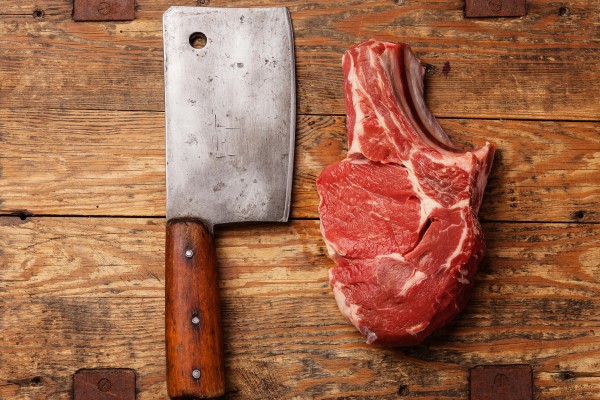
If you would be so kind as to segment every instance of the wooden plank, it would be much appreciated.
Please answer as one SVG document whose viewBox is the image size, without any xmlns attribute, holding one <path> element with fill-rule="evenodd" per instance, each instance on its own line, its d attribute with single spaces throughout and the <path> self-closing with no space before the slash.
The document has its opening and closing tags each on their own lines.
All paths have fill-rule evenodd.
<svg viewBox="0 0 600 400">
<path fill-rule="evenodd" d="M 533 367 L 537 399 L 569 400 L 593 398 L 600 385 L 597 363 L 600 353 L 598 339 L 590 333 L 590 328 L 559 329 L 553 339 L 515 338 L 516 326 L 504 329 L 456 328 L 434 338 L 426 345 L 404 350 L 374 348 L 360 341 L 353 329 L 340 321 L 325 323 L 329 316 L 318 309 L 328 308 L 328 302 L 316 300 L 307 303 L 259 298 L 225 299 L 227 399 L 259 400 L 270 399 L 393 399 L 406 397 L 423 399 L 458 400 L 468 398 L 468 368 L 481 363 L 530 363 Z M 47 297 L 12 301 L 0 300 L 0 306 L 3 311 L 0 363 L 0 397 L 13 400 L 52 399 L 69 399 L 73 374 L 79 367 L 94 368 L 126 367 L 136 369 L 138 400 L 157 400 L 166 398 L 164 359 L 163 302 L 159 299 L 108 299 Z M 455 339 L 466 334 L 495 338 L 491 342 L 461 343 Z"/>
<path fill-rule="evenodd" d="M 0 110 L 0 206 L 4 210 L 26 209 L 37 214 L 132 215 L 165 215 L 165 175 L 164 113 L 157 113 L 84 111 L 78 112 L 55 110 L 15 110 Z"/>
<path fill-rule="evenodd" d="M 420 52 L 420 48 L 413 46 L 418 58 L 433 67 L 432 72 L 425 77 L 426 97 L 427 105 L 434 116 L 446 118 L 479 118 L 565 120 L 600 120 L 600 85 L 595 82 L 600 82 L 595 73 L 579 65 L 563 62 L 534 63 L 509 61 L 472 61 L 463 59 L 450 62 L 442 59 L 452 58 L 441 51 L 441 60 L 429 58 Z M 339 62 L 345 48 L 335 51 L 324 49 L 316 49 L 304 57 L 303 61 L 297 63 L 299 100 L 299 112 L 307 114 L 344 114 L 343 77 Z M 451 66 L 447 77 L 443 72 L 446 61 Z"/>
<path fill-rule="evenodd" d="M 0 217 L 0 234 L 4 239 L 0 246 L 1 261 L 0 297 L 16 298 L 40 295 L 79 297 L 89 295 L 113 297 L 164 297 L 164 219 L 128 218 L 93 218 L 37 217 L 22 220 L 17 217 Z M 597 284 L 600 277 L 600 232 L 594 224 L 561 224 L 499 223 L 483 223 L 488 249 L 487 262 L 480 268 L 478 293 L 498 300 L 506 297 L 557 298 L 576 302 L 597 297 L 600 290 Z M 285 224 L 257 224 L 244 227 L 217 229 L 217 246 L 222 289 L 226 296 L 330 297 L 326 270 L 333 265 L 326 255 L 317 220 L 298 220 Z"/>
<path fill-rule="evenodd" d="M 551 61 L 560 59 L 563 54 L 575 57 L 572 61 L 599 58 L 592 50 L 598 47 L 592 29 L 599 26 L 598 5 L 585 0 L 572 0 L 566 5 L 555 0 L 538 0 L 528 5 L 528 14 L 523 18 L 481 19 L 468 19 L 464 17 L 464 2 L 460 0 L 443 1 L 427 0 L 415 4 L 390 2 L 385 0 L 352 0 L 341 2 L 334 0 L 326 0 L 316 3 L 308 3 L 302 0 L 293 0 L 285 2 L 294 20 L 295 40 L 302 46 L 349 46 L 358 40 L 366 40 L 377 35 L 383 40 L 393 40 L 398 37 L 422 40 L 425 47 L 431 47 L 438 57 L 445 51 L 451 54 L 461 54 L 466 49 L 475 54 L 467 58 L 478 58 L 477 53 L 500 54 L 507 60 Z M 0 16 L 31 16 L 34 9 L 44 9 L 43 21 L 60 22 L 71 22 L 72 0 L 46 0 L 41 8 L 35 2 L 7 0 L 0 7 Z M 159 23 L 162 15 L 173 3 L 168 0 L 149 0 L 136 5 L 136 21 L 151 21 Z M 214 0 L 209 3 L 211 7 L 242 7 L 273 6 L 270 0 L 253 1 L 245 0 Z M 136 23 L 126 22 L 122 24 L 109 24 L 113 28 L 124 28 L 122 32 L 133 31 Z M 536 50 L 552 50 L 551 58 L 541 58 L 530 52 L 532 48 Z M 197 6 L 198 0 L 182 0 L 176 5 L 185 6 Z M 481 47 L 486 42 L 497 42 L 498 47 L 490 48 Z M 476 39 L 475 43 L 464 40 L 470 37 Z M 151 29 L 146 32 L 154 36 L 156 30 Z M 520 33 L 518 40 L 513 36 Z M 18 20 L 26 22 L 26 17 Z"/>
<path fill-rule="evenodd" d="M 597 171 L 600 167 L 600 125 L 596 123 L 572 123 L 443 119 L 440 123 L 452 139 L 465 149 L 482 145 L 486 140 L 494 142 L 498 148 L 480 214 L 482 220 L 527 221 L 562 221 L 593 222 L 599 220 L 600 182 L 597 177 Z M 317 217 L 318 197 L 314 184 L 319 173 L 324 167 L 345 157 L 346 135 L 343 117 L 304 117 L 298 131 L 297 147 L 298 167 L 294 192 L 293 217 Z"/>
<path fill-rule="evenodd" d="M 0 398 L 20 400 L 31 399 L 71 399 L 72 376 L 79 368 L 131 368 L 136 370 L 137 379 L 138 399 L 164 399 L 166 395 L 164 360 L 164 302 L 157 299 L 134 298 L 130 299 L 84 298 L 73 299 L 48 296 L 49 297 L 17 301 L 4 299 L 0 300 L 2 334 L 0 341 L 3 350 L 0 356 Z"/>
<path fill-rule="evenodd" d="M 77 215 L 128 215 L 157 216 L 165 214 L 164 163 L 164 117 L 163 113 L 102 111 L 0 109 L 0 213 L 10 213 L 24 210 L 36 214 Z M 600 183 L 596 177 L 600 166 L 600 123 L 515 121 L 463 120 L 443 119 L 441 123 L 453 139 L 466 148 L 491 140 L 497 144 L 498 151 L 481 212 L 483 220 L 567 222 L 600 222 Z M 301 116 L 298 121 L 295 174 L 293 191 L 292 218 L 317 218 L 318 197 L 315 185 L 316 177 L 325 166 L 345 157 L 346 135 L 344 117 L 316 116 Z"/>
<path fill-rule="evenodd" d="M 537 399 L 587 399 L 600 389 L 599 361 L 600 357 L 600 251 L 600 232 L 591 224 L 484 224 L 489 251 L 479 274 L 473 300 L 457 320 L 433 335 L 424 345 L 396 350 L 368 346 L 339 313 L 327 284 L 326 271 L 333 263 L 326 257 L 316 220 L 222 229 L 217 236 L 222 283 L 229 399 L 343 399 L 390 399 L 408 396 L 425 399 L 466 399 L 468 395 L 468 369 L 474 365 L 501 363 L 527 363 L 533 365 Z M 23 221 L 13 217 L 1 217 L 0 275 L 0 398 L 21 399 L 44 398 L 69 399 L 71 376 L 78 368 L 111 367 L 134 368 L 138 375 L 139 400 L 165 398 L 164 374 L 163 271 L 164 221 L 160 219 L 74 218 L 34 218 Z"/>
<path fill-rule="evenodd" d="M 428 103 L 436 117 L 453 117 L 585 120 L 600 120 L 600 81 L 598 68 L 589 68 L 599 61 L 600 42 L 594 39 L 593 32 L 600 28 L 599 5 L 581 0 L 572 2 L 569 15 L 560 15 L 558 9 L 564 5 L 548 0 L 532 4 L 526 18 L 478 20 L 462 18 L 463 2 L 438 2 L 434 0 L 413 5 L 398 6 L 392 0 L 342 2 L 327 1 L 314 5 L 297 2 L 290 2 L 296 38 L 299 112 L 303 114 L 344 114 L 340 58 L 346 48 L 372 37 L 392 41 L 406 41 L 411 43 L 418 56 L 434 67 L 427 78 Z M 0 107 L 30 107 L 32 103 L 44 108 L 132 110 L 163 111 L 163 91 L 161 14 L 169 6 L 166 1 L 145 2 L 140 5 L 135 22 L 77 24 L 70 19 L 70 1 L 55 0 L 49 2 L 45 18 L 37 20 L 28 15 L 9 15 L 28 11 L 33 5 L 15 5 L 16 1 L 5 2 L 0 30 L 0 87 L 5 95 L 0 98 Z M 211 6 L 253 5 L 244 0 L 233 3 L 216 0 Z M 452 66 L 448 75 L 442 72 L 446 61 Z"/>
<path fill-rule="evenodd" d="M 368 346 L 336 309 L 325 275 L 330 266 L 316 220 L 297 220 L 287 224 L 255 225 L 217 230 L 225 316 L 229 399 L 466 399 L 468 368 L 483 363 L 528 363 L 534 366 L 535 399 L 591 399 L 600 390 L 600 321 L 599 317 L 600 239 L 595 224 L 483 223 L 489 249 L 470 305 L 455 322 L 433 335 L 424 345 L 399 351 Z M 428 102 L 436 116 L 479 118 L 475 120 L 445 118 L 440 123 L 464 146 L 494 140 L 500 148 L 481 215 L 487 221 L 599 222 L 598 166 L 600 153 L 599 124 L 590 122 L 488 121 L 481 118 L 600 120 L 600 82 L 598 68 L 600 44 L 595 35 L 600 27 L 599 4 L 585 0 L 530 2 L 528 16 L 519 19 L 463 20 L 463 0 L 408 2 L 362 0 L 309 2 L 296 0 L 285 3 L 292 11 L 298 56 L 299 108 L 300 114 L 343 114 L 340 56 L 348 46 L 370 37 L 409 41 L 419 56 L 434 67 L 426 77 Z M 47 0 L 42 3 L 8 0 L 0 4 L 0 178 L 0 214 L 28 210 L 37 214 L 74 215 L 164 215 L 164 129 L 160 14 L 173 2 L 154 0 L 139 2 L 136 22 L 76 24 L 71 21 L 72 0 Z M 0 399 L 70 399 L 72 373 L 83 367 L 130 367 L 138 371 L 139 399 L 164 399 L 164 218 L 35 218 L 0 217 L 0 395 Z M 317 218 L 314 181 L 321 168 L 345 156 L 344 117 L 300 116 L 292 217 Z M 210 6 L 244 6 L 273 5 L 270 1 L 211 1 Z M 43 8 L 44 18 L 34 20 L 32 12 Z M 447 77 L 441 71 L 446 61 L 452 66 Z M 183 0 L 177 5 L 194 5 L 197 1 Z"/>
</svg>

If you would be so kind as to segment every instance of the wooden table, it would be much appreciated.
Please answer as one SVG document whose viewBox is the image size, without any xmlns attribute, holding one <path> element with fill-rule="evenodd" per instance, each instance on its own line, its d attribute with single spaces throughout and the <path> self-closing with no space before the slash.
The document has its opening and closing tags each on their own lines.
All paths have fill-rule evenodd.
<svg viewBox="0 0 600 400">
<path fill-rule="evenodd" d="M 412 0 L 231 1 L 211 0 L 210 6 L 252 6 L 287 5 L 291 10 L 296 41 L 298 88 L 298 126 L 291 220 L 288 224 L 258 224 L 217 231 L 225 326 L 228 399 L 469 399 L 468 368 L 490 364 L 530 364 L 534 370 L 535 399 L 600 399 L 600 3 L 593 0 L 529 0 L 527 17 L 465 20 L 462 1 Z M 163 308 L 164 294 L 165 169 L 161 16 L 170 4 L 196 5 L 196 1 L 137 0 L 136 21 L 73 23 L 72 0 L 2 1 L 0 5 L 0 388 L 0 399 L 69 399 L 73 373 L 80 368 L 115 367 L 136 369 L 139 400 L 166 399 Z M 326 278 L 331 265 L 319 232 L 315 178 L 323 167 L 345 156 L 345 137 L 341 58 L 346 47 L 371 38 L 408 42 L 423 62 L 430 64 L 426 78 L 427 103 L 452 138 L 465 147 L 493 140 L 499 149 L 480 215 L 489 249 L 479 273 L 473 299 L 459 318 L 418 347 L 393 350 L 368 345 L 338 311 Z"/>
</svg>

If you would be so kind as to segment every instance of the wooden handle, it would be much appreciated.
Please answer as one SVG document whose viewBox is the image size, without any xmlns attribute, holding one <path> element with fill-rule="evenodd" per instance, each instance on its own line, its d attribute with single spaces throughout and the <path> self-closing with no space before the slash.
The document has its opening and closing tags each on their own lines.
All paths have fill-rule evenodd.
<svg viewBox="0 0 600 400">
<path fill-rule="evenodd" d="M 166 235 L 166 306 L 165 310 L 166 326 L 167 384 L 168 395 L 173 399 L 192 398 L 208 398 L 222 396 L 225 390 L 223 352 L 218 282 L 214 239 L 201 222 L 194 220 L 175 220 L 167 222 Z"/>
</svg>

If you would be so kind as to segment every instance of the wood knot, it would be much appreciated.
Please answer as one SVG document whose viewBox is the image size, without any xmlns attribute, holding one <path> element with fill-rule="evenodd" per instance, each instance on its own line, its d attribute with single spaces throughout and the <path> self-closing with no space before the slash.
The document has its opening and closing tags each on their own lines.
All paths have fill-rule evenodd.
<svg viewBox="0 0 600 400">
<path fill-rule="evenodd" d="M 401 385 L 400 386 L 397 392 L 397 394 L 400 396 L 407 396 L 411 393 L 410 392 L 408 385 L 403 385 L 405 384 Z"/>
<path fill-rule="evenodd" d="M 558 11 L 559 16 L 565 17 L 570 15 L 571 13 L 571 12 L 570 8 L 563 6 L 564 7 L 560 7 Z"/>
<path fill-rule="evenodd" d="M 572 371 L 564 371 L 559 374 L 559 379 L 565 381 L 571 380 L 575 378 L 576 376 L 576 374 Z"/>
<path fill-rule="evenodd" d="M 428 64 L 424 64 L 425 72 L 427 75 L 431 75 L 435 73 L 436 71 L 436 69 L 434 65 L 427 63 Z"/>
<path fill-rule="evenodd" d="M 43 383 L 43 379 L 41 377 L 37 376 L 35 377 L 33 377 L 30 382 L 31 386 L 39 386 Z"/>
<path fill-rule="evenodd" d="M 34 19 L 43 19 L 45 14 L 44 10 L 39 8 L 38 8 L 34 10 L 32 14 Z"/>
</svg>

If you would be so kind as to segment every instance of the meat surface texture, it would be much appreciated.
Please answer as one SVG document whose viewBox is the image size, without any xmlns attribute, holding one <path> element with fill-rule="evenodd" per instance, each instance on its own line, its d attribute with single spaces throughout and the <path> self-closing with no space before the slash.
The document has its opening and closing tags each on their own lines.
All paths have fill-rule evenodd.
<svg viewBox="0 0 600 400">
<path fill-rule="evenodd" d="M 465 307 L 472 289 L 475 273 L 486 249 L 477 216 L 493 159 L 494 145 L 489 143 L 476 150 L 462 151 L 453 144 L 426 107 L 423 96 L 424 69 L 408 45 L 369 40 L 348 50 L 343 57 L 348 138 L 348 153 L 346 159 L 324 168 L 317 181 L 320 203 L 321 231 L 330 255 L 337 265 L 329 271 L 329 280 L 341 313 L 372 343 L 393 346 L 417 345 L 436 329 L 450 321 Z"/>
</svg>

